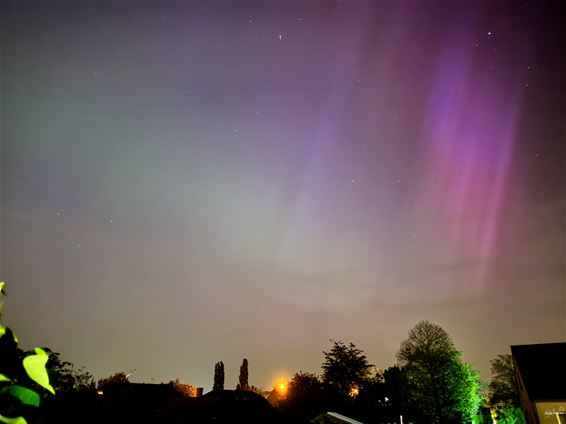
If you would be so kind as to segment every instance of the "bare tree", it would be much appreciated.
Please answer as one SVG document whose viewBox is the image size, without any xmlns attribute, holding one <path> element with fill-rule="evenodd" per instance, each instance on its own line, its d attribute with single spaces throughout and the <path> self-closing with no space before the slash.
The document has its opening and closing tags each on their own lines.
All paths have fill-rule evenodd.
<svg viewBox="0 0 566 424">
<path fill-rule="evenodd" d="M 439 326 L 426 320 L 416 324 L 409 332 L 409 337 L 403 342 L 397 355 L 398 360 L 403 364 L 412 363 L 416 359 L 420 362 L 432 363 L 448 358 L 457 352 L 451 339 L 447 332 Z"/>
</svg>

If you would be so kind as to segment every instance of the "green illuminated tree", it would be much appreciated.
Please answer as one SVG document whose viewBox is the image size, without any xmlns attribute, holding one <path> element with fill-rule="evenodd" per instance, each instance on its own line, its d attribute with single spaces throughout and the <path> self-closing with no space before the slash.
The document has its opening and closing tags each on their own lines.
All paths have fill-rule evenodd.
<svg viewBox="0 0 566 424">
<path fill-rule="evenodd" d="M 323 372 L 322 379 L 324 383 L 332 389 L 336 390 L 342 398 L 347 398 L 352 392 L 352 390 L 359 390 L 369 379 L 372 365 L 368 363 L 367 359 L 363 352 L 352 343 L 347 345 L 340 341 L 332 341 L 333 345 L 329 352 L 323 351 L 325 360 L 322 366 Z"/>
<path fill-rule="evenodd" d="M 498 424 L 526 424 L 526 419 L 523 411 L 521 407 L 512 405 L 508 405 L 496 411 L 496 419 Z"/>
<path fill-rule="evenodd" d="M 480 386 L 479 375 L 470 365 L 461 360 L 461 353 L 457 351 L 449 335 L 439 326 L 428 321 L 422 321 L 410 330 L 408 339 L 402 342 L 397 358 L 407 377 L 407 392 L 410 409 L 414 415 L 413 421 L 419 423 L 441 424 L 457 422 L 469 422 L 476 414 L 481 404 Z"/>
<path fill-rule="evenodd" d="M 245 357 L 242 364 L 240 368 L 239 382 L 236 388 L 236 390 L 249 390 L 248 377 L 248 361 Z"/>
<path fill-rule="evenodd" d="M 224 379 L 225 381 L 224 365 L 222 361 L 219 362 L 215 364 L 214 381 L 213 390 L 224 390 Z"/>
</svg>

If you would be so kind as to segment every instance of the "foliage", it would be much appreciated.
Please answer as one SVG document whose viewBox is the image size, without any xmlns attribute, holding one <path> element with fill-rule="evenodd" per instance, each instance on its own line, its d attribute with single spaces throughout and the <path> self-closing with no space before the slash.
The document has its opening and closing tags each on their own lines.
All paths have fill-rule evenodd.
<svg viewBox="0 0 566 424">
<path fill-rule="evenodd" d="M 304 372 L 300 371 L 294 375 L 287 388 L 287 395 L 285 400 L 281 402 L 282 408 L 290 417 L 292 422 L 306 421 L 319 414 L 324 412 L 328 403 L 323 383 L 319 377 L 312 373 Z"/>
<path fill-rule="evenodd" d="M 470 422 L 477 413 L 483 402 L 481 394 L 481 387 L 479 373 L 470 366 L 472 365 L 454 358 L 453 367 L 449 376 L 450 387 L 453 387 L 453 394 L 455 402 L 453 414 L 450 415 L 463 422 Z"/>
<path fill-rule="evenodd" d="M 213 391 L 214 390 L 224 390 L 224 382 L 225 378 L 224 365 L 222 361 L 219 362 L 215 364 Z"/>
<path fill-rule="evenodd" d="M 362 350 L 358 349 L 355 344 L 351 343 L 347 346 L 341 341 L 333 341 L 333 346 L 329 352 L 323 351 L 325 359 L 324 363 L 322 364 L 323 374 L 322 378 L 324 383 L 336 391 L 344 398 L 348 397 L 353 389 L 357 390 L 369 381 L 371 365 L 368 363 L 367 359 Z"/>
<path fill-rule="evenodd" d="M 23 366 L 30 378 L 31 378 L 38 384 L 53 394 L 55 394 L 55 390 L 51 385 L 49 381 L 49 377 L 46 366 L 49 356 L 43 349 L 36 347 L 33 354 L 28 354 L 22 361 Z"/>
<path fill-rule="evenodd" d="M 439 326 L 428 321 L 421 321 L 414 328 L 410 330 L 408 339 L 402 342 L 400 350 L 397 355 L 398 360 L 406 373 L 408 403 L 414 421 L 420 423 L 435 423 L 468 422 L 475 416 L 481 404 L 479 374 L 468 364 L 460 360 L 461 353 L 456 350 L 450 336 Z"/>
<path fill-rule="evenodd" d="M 38 416 L 38 409 L 41 399 L 56 393 L 49 382 L 49 375 L 45 366 L 48 360 L 48 355 L 42 348 L 35 348 L 33 353 L 24 353 L 18 346 L 18 339 L 10 329 L 0 325 L 0 358 L 2 358 L 0 365 L 0 422 L 10 424 L 24 424 L 35 421 Z M 0 298 L 5 295 L 4 282 L 0 282 Z"/>
<path fill-rule="evenodd" d="M 508 404 L 512 404 L 517 407 L 520 403 L 519 396 L 517 389 L 512 356 L 509 354 L 500 354 L 494 359 L 490 361 L 491 379 L 489 386 L 489 395 L 490 403 L 493 407 L 501 403 Z"/>
<path fill-rule="evenodd" d="M 384 404 L 385 408 L 384 415 L 388 422 L 395 422 L 400 416 L 409 411 L 410 406 L 407 395 L 408 391 L 408 378 L 406 369 L 398 366 L 392 366 L 384 371 L 383 377 L 384 395 Z"/>
<path fill-rule="evenodd" d="M 102 390 L 104 386 L 111 383 L 117 383 L 121 384 L 125 383 L 129 383 L 128 375 L 126 373 L 122 372 L 118 372 L 111 375 L 110 376 L 99 380 L 97 387 Z"/>
<path fill-rule="evenodd" d="M 525 416 L 521 407 L 508 405 L 497 411 L 496 419 L 498 424 L 526 424 L 526 420 Z"/>
<path fill-rule="evenodd" d="M 249 390 L 248 377 L 248 361 L 245 357 L 242 364 L 240 368 L 239 382 L 236 388 L 236 390 Z"/>
<path fill-rule="evenodd" d="M 49 354 L 49 358 L 46 365 L 53 387 L 60 393 L 67 393 L 84 391 L 94 389 L 94 380 L 92 375 L 83 367 L 76 369 L 72 363 L 61 360 L 59 352 L 54 352 L 48 348 L 44 348 Z"/>
<path fill-rule="evenodd" d="M 383 371 L 379 371 L 373 375 L 361 389 L 358 394 L 353 400 L 355 413 L 358 419 L 364 422 L 395 422 L 395 419 L 385 419 L 391 414 L 388 414 L 389 399 L 387 394 Z"/>
<path fill-rule="evenodd" d="M 170 381 L 170 383 L 174 389 L 185 397 L 197 397 L 197 387 L 189 384 L 185 384 L 181 383 L 180 382 L 178 378 L 177 379 Z"/>
<path fill-rule="evenodd" d="M 0 318 L 2 317 L 2 313 L 3 303 L 1 299 L 2 297 L 7 295 L 5 289 L 5 283 L 2 281 L 0 281 Z M 0 336 L 2 335 L 1 333 Z"/>
<path fill-rule="evenodd" d="M 489 385 L 489 401 L 490 405 L 496 412 L 496 418 L 498 423 L 525 423 L 525 418 L 522 410 L 520 407 L 520 400 L 517 388 L 512 356 L 509 354 L 500 354 L 490 362 L 491 378 Z"/>
<path fill-rule="evenodd" d="M 317 375 L 313 373 L 304 372 L 300 371 L 294 375 L 288 386 L 288 393 L 287 398 L 293 401 L 304 398 L 311 397 L 314 395 L 322 393 L 323 389 L 323 383 Z"/>
</svg>

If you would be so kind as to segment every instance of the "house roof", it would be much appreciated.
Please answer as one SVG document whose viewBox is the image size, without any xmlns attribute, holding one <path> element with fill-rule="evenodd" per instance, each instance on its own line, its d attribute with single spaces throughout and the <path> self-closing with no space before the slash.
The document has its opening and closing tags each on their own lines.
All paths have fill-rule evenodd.
<svg viewBox="0 0 566 424">
<path fill-rule="evenodd" d="M 277 422 L 277 416 L 275 411 L 264 397 L 256 393 L 250 391 L 228 390 L 210 391 L 202 397 L 203 401 L 208 402 L 208 406 L 210 413 L 217 422 L 259 423 L 272 422 Z"/>
<path fill-rule="evenodd" d="M 512 355 L 517 368 L 528 395 L 531 400 L 566 400 L 566 364 L 566 343 L 548 343 L 544 344 L 518 345 L 511 346 Z"/>
</svg>

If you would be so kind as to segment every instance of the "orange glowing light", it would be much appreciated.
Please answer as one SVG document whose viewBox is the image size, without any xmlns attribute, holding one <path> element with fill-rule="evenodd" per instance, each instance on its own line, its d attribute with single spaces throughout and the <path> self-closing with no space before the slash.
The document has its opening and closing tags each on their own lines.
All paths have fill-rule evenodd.
<svg viewBox="0 0 566 424">
<path fill-rule="evenodd" d="M 285 397 L 287 393 L 288 387 L 288 382 L 287 380 L 283 378 L 278 378 L 275 383 L 274 388 L 276 390 L 280 397 Z"/>
</svg>

